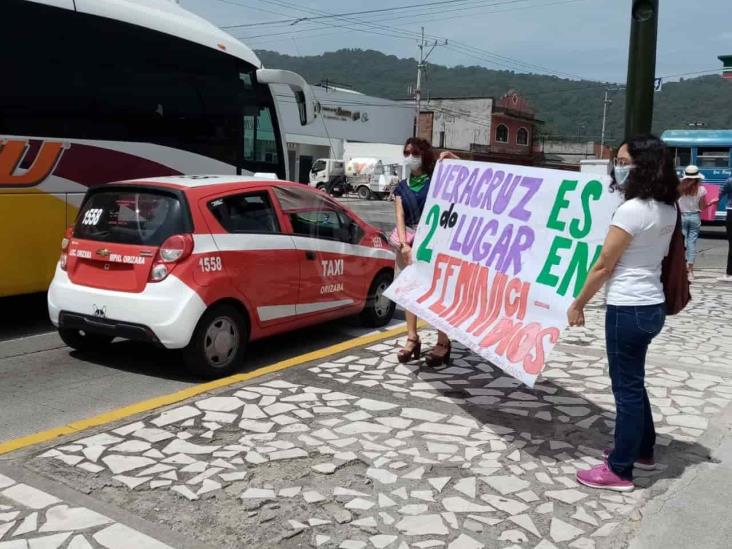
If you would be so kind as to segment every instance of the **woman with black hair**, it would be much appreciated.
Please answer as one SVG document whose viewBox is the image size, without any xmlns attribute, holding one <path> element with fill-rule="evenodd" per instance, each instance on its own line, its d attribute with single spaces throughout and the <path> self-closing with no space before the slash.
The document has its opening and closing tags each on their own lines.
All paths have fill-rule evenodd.
<svg viewBox="0 0 732 549">
<path fill-rule="evenodd" d="M 631 139 L 620 147 L 616 164 L 616 182 L 622 186 L 625 201 L 615 213 L 599 258 L 590 273 L 581 292 L 568 311 L 569 326 L 585 326 L 584 307 L 607 282 L 606 343 L 612 388 L 616 403 L 616 422 L 613 449 L 606 451 L 606 462 L 591 469 L 577 472 L 577 481 L 589 487 L 627 492 L 633 489 L 633 468 L 655 469 L 654 453 L 655 433 L 650 403 L 644 384 L 646 352 L 650 343 L 661 331 L 666 318 L 664 293 L 661 278 L 662 261 L 667 254 L 677 219 L 678 181 L 671 156 L 662 141 L 654 136 L 642 136 Z"/>
<path fill-rule="evenodd" d="M 400 181 L 393 193 L 395 198 L 396 227 L 391 240 L 397 251 L 397 265 L 401 271 L 412 262 L 412 243 L 427 199 L 431 178 L 436 162 L 435 152 L 427 140 L 415 137 L 407 139 L 403 151 L 405 162 L 410 172 L 405 180 Z M 421 354 L 421 341 L 417 332 L 417 316 L 407 310 L 405 314 L 408 330 L 407 344 L 397 355 L 399 362 L 405 363 L 413 359 L 419 359 Z M 431 367 L 436 367 L 450 361 L 451 343 L 445 332 L 438 332 L 437 344 L 425 357 L 425 363 Z M 443 152 L 440 158 L 459 158 L 452 153 Z"/>
</svg>

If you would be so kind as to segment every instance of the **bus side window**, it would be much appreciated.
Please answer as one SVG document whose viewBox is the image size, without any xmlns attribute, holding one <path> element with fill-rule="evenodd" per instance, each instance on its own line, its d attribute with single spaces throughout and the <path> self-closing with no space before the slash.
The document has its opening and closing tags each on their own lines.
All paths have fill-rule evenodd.
<svg viewBox="0 0 732 549">
<path fill-rule="evenodd" d="M 274 129 L 272 113 L 269 107 L 263 106 L 259 106 L 245 111 L 244 118 L 244 160 L 259 163 L 272 164 L 275 168 L 279 160 L 278 146 Z"/>
<path fill-rule="evenodd" d="M 697 163 L 700 168 L 730 168 L 730 148 L 726 147 L 724 148 L 699 148 L 697 154 Z"/>
<path fill-rule="evenodd" d="M 679 168 L 683 168 L 691 164 L 691 147 L 680 147 L 674 149 L 674 161 L 675 167 Z"/>
</svg>

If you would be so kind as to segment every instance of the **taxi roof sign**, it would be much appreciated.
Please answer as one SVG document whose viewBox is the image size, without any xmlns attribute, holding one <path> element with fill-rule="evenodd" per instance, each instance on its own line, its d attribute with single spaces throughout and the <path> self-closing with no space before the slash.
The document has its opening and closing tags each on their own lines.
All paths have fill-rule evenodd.
<svg viewBox="0 0 732 549">
<path fill-rule="evenodd" d="M 721 60 L 723 64 L 723 72 L 722 76 L 728 79 L 732 79 L 732 55 L 726 55 L 717 57 Z"/>
</svg>

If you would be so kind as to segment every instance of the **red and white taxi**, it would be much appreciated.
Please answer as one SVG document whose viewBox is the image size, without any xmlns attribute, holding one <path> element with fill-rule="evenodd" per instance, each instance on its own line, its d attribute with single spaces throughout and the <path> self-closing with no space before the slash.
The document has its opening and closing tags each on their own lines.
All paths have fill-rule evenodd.
<svg viewBox="0 0 732 549">
<path fill-rule="evenodd" d="M 179 176 L 110 184 L 91 189 L 86 195 L 74 227 L 69 228 L 62 243 L 62 254 L 47 296 L 50 316 L 65 343 L 78 350 L 104 347 L 115 337 L 147 341 L 172 349 L 185 349 L 183 356 L 186 366 L 199 375 L 216 378 L 241 367 L 246 342 L 357 313 L 368 326 L 382 326 L 391 320 L 395 307 L 383 294 L 393 279 L 395 257 L 380 231 L 322 193 L 294 183 L 235 176 Z"/>
</svg>

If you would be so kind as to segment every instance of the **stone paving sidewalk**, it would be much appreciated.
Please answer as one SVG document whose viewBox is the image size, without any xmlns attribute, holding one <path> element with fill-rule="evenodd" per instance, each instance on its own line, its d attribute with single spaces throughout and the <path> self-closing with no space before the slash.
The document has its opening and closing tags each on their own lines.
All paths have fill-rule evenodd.
<svg viewBox="0 0 732 549">
<path fill-rule="evenodd" d="M 694 286 L 695 301 L 686 314 L 670 319 L 666 333 L 652 346 L 647 378 L 658 434 L 658 471 L 637 472 L 637 491 L 621 494 L 590 490 L 575 483 L 575 471 L 601 462 L 602 450 L 611 443 L 614 409 L 602 348 L 602 310 L 588 312 L 588 329 L 569 332 L 553 355 L 541 381 L 530 391 L 457 344 L 452 365 L 433 370 L 416 363 L 398 365 L 394 357 L 404 338 L 398 338 L 206 396 L 129 423 L 66 441 L 28 461 L 29 468 L 117 507 L 211 547 L 445 548 L 584 548 L 624 546 L 649 499 L 663 491 L 688 468 L 706 461 L 709 451 L 698 440 L 732 400 L 732 378 L 712 373 L 715 364 L 729 354 L 731 291 L 702 278 Z M 0 549 L 81 548 L 64 538 L 58 545 L 3 545 L 45 531 L 40 522 L 32 534 L 17 531 L 32 511 L 28 509 L 6 520 L 0 513 Z M 91 547 L 113 547 L 98 540 L 107 522 L 79 529 Z M 426 346 L 434 341 L 435 333 L 423 331 Z M 0 488 L 0 505 L 7 504 L 6 490 Z"/>
<path fill-rule="evenodd" d="M 62 547 L 69 549 L 90 549 L 94 548 L 123 549 L 131 548 L 142 549 L 172 549 L 150 537 L 87 508 L 70 505 L 52 495 L 23 483 L 18 483 L 4 475 L 0 475 L 0 541 L 0 549 L 55 549 Z"/>
</svg>

